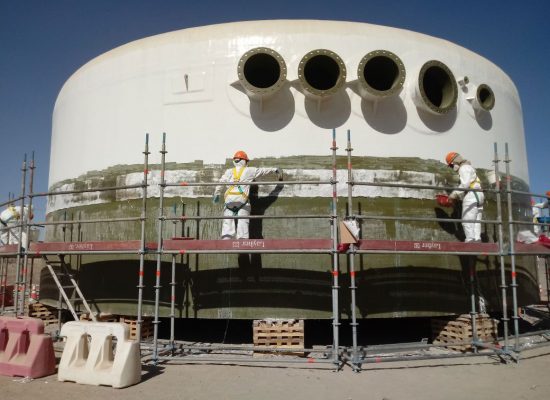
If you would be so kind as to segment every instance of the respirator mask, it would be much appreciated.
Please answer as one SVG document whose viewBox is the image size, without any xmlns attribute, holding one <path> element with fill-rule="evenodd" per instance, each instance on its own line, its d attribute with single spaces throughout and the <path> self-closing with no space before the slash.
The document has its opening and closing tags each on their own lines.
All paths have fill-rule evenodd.
<svg viewBox="0 0 550 400">
<path fill-rule="evenodd" d="M 233 163 L 235 167 L 244 167 L 246 164 L 246 160 L 242 159 L 233 159 Z"/>
</svg>

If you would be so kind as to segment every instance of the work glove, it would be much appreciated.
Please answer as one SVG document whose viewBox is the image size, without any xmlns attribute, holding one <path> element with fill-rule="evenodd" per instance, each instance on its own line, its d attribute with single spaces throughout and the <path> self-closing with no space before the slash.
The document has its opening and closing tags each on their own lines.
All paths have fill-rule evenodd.
<svg viewBox="0 0 550 400">
<path fill-rule="evenodd" d="M 221 195 L 218 194 L 214 195 L 212 201 L 214 204 L 218 204 L 220 200 L 220 196 Z"/>
<path fill-rule="evenodd" d="M 283 181 L 283 173 L 282 169 L 278 168 L 276 169 L 276 173 L 278 177 L 279 182 L 280 181 Z"/>
<path fill-rule="evenodd" d="M 436 198 L 438 204 L 443 207 L 453 207 L 454 205 L 454 199 L 445 195 L 437 195 Z"/>
</svg>

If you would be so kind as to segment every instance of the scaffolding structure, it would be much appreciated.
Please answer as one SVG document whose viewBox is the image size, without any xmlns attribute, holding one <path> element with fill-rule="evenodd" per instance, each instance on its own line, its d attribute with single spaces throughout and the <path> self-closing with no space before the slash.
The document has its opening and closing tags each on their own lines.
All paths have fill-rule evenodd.
<svg viewBox="0 0 550 400">
<path fill-rule="evenodd" d="M 353 175 L 351 133 L 347 130 L 347 206 L 345 218 L 359 221 L 386 220 L 491 224 L 497 226 L 497 243 L 476 243 L 392 240 L 371 239 L 363 237 L 344 252 L 348 262 L 350 285 L 352 347 L 348 349 L 340 344 L 339 267 L 338 228 L 340 217 L 337 211 L 337 203 L 336 130 L 332 130 L 331 148 L 332 162 L 332 178 L 327 181 L 239 182 L 238 185 L 328 185 L 332 187 L 331 209 L 328 215 L 246 216 L 193 216 L 169 217 L 165 215 L 164 199 L 166 187 L 191 186 L 209 187 L 218 186 L 220 182 L 169 182 L 165 181 L 166 161 L 166 134 L 162 139 L 157 227 L 157 242 L 147 242 L 146 233 L 149 165 L 149 135 L 145 139 L 142 184 L 33 193 L 34 169 L 34 154 L 28 168 L 26 157 L 23 163 L 21 196 L 0 205 L 19 203 L 23 210 L 27 204 L 31 210 L 34 198 L 116 190 L 141 189 L 141 212 L 140 217 L 32 222 L 29 214 L 17 225 L 10 227 L 18 230 L 20 239 L 25 231 L 29 242 L 25 249 L 22 244 L 0 246 L 0 298 L 2 302 L 1 314 L 12 311 L 17 315 L 23 315 L 28 288 L 32 283 L 32 263 L 34 259 L 51 256 L 127 254 L 139 256 L 137 295 L 137 338 L 142 337 L 145 260 L 146 255 L 156 256 L 154 295 L 153 343 L 142 343 L 153 363 L 182 360 L 186 362 L 243 361 L 242 357 L 238 359 L 207 357 L 194 357 L 190 350 L 211 352 L 216 346 L 202 347 L 178 343 L 175 338 L 175 308 L 177 256 L 192 254 L 325 254 L 331 258 L 331 279 L 326 282 L 331 285 L 332 311 L 332 344 L 322 357 L 284 360 L 284 362 L 333 364 L 338 370 L 344 363 L 348 363 L 358 372 L 364 363 L 401 360 L 403 357 L 387 357 L 382 360 L 372 355 L 380 346 L 364 346 L 359 343 L 356 298 L 359 288 L 356 281 L 355 257 L 370 254 L 444 255 L 473 256 L 480 255 L 498 257 L 500 264 L 500 282 L 503 332 L 502 347 L 483 342 L 477 338 L 475 326 L 478 313 L 475 296 L 475 263 L 470 265 L 470 312 L 473 336 L 471 341 L 445 344 L 437 347 L 467 344 L 472 345 L 475 355 L 481 354 L 479 350 L 490 350 L 504 359 L 517 359 L 521 350 L 517 299 L 516 256 L 527 255 L 550 257 L 550 249 L 541 245 L 514 243 L 516 225 L 536 225 L 531 222 L 513 220 L 512 196 L 546 196 L 512 189 L 508 148 L 506 143 L 504 156 L 505 174 L 501 174 L 498 148 L 495 142 L 493 163 L 496 184 L 494 189 L 466 189 L 494 194 L 496 198 L 497 218 L 472 221 L 452 218 L 400 217 L 360 214 L 354 210 L 353 187 L 358 186 L 370 186 L 438 190 L 467 190 L 454 187 L 393 183 L 368 182 L 355 180 Z M 329 233 L 326 238 L 223 240 L 176 240 L 163 238 L 163 230 L 167 221 L 176 222 L 229 219 L 267 219 L 316 219 L 327 220 Z M 30 242 L 30 227 L 53 225 L 64 226 L 113 222 L 135 222 L 140 224 L 140 240 L 108 241 L 79 241 L 74 241 L 52 242 Z M 168 340 L 159 339 L 161 274 L 163 256 L 171 257 L 170 336 Z M 9 259 L 15 259 L 14 306 L 13 311 L 5 308 Z M 513 346 L 510 343 L 508 288 L 512 295 Z M 296 349 L 278 348 L 268 352 L 296 352 Z M 246 358 L 246 362 L 269 362 L 269 359 Z M 414 344 L 406 348 L 418 348 L 434 346 L 429 344 Z M 504 220 L 501 202 L 507 205 L 508 215 Z M 506 259 L 510 261 L 510 276 L 507 280 Z M 219 346 L 220 349 L 244 349 L 236 346 Z M 421 356 L 425 358 L 453 357 L 449 354 L 441 356 Z M 266 351 L 266 349 L 246 347 L 245 350 Z M 507 241 L 504 234 L 505 224 L 509 231 Z M 63 309 L 60 292 L 58 310 Z M 27 170 L 30 174 L 27 194 Z M 225 182 L 230 186 L 238 182 Z M 315 350 L 303 348 L 305 352 Z M 547 223 L 537 224 L 548 227 Z"/>
</svg>

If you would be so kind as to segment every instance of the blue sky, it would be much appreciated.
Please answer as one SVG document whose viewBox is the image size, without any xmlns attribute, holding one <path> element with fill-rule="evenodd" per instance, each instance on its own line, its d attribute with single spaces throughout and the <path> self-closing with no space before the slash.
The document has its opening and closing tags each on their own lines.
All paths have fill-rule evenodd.
<svg viewBox="0 0 550 400">
<path fill-rule="evenodd" d="M 264 2 L 241 1 L 127 0 L 0 0 L 0 150 L 0 202 L 7 201 L 9 193 L 21 193 L 21 165 L 24 155 L 34 152 L 37 165 L 34 186 L 36 191 L 47 191 L 52 112 L 56 98 L 64 82 L 81 66 L 98 55 L 130 41 L 169 31 L 210 24 L 245 20 L 268 19 L 328 19 L 372 23 L 411 30 L 446 39 L 469 49 L 489 59 L 509 75 L 518 89 L 522 103 L 532 192 L 543 193 L 550 189 L 550 130 L 548 126 L 550 115 L 550 22 L 550 0 L 511 1 L 507 0 L 465 1 L 359 0 L 330 2 L 286 0 Z M 37 215 L 43 215 L 44 205 L 38 204 Z"/>
</svg>

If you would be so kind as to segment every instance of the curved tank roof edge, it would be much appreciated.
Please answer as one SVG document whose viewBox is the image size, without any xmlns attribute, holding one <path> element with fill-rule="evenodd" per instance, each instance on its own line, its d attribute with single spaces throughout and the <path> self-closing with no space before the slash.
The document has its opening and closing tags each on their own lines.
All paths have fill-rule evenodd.
<svg viewBox="0 0 550 400">
<path fill-rule="evenodd" d="M 172 40 L 175 35 L 198 36 L 210 40 L 227 35 L 229 33 L 235 34 L 234 26 L 239 25 L 238 35 L 247 35 L 243 28 L 248 28 L 251 34 L 258 34 L 267 30 L 281 29 L 286 32 L 292 29 L 297 30 L 306 30 L 310 32 L 314 29 L 323 28 L 323 32 L 327 32 L 327 27 L 336 29 L 346 25 L 346 33 L 352 33 L 349 28 L 353 26 L 359 29 L 364 29 L 367 25 L 370 29 L 391 30 L 401 33 L 411 34 L 431 41 L 449 44 L 485 61 L 501 72 L 515 90 L 515 94 L 519 97 L 517 89 L 513 81 L 500 67 L 484 57 L 462 46 L 447 40 L 410 30 L 382 25 L 372 24 L 364 22 L 325 20 L 293 19 L 281 19 L 277 20 L 262 20 L 240 21 L 200 26 L 171 31 L 138 39 L 114 48 L 92 59 L 83 65 L 70 76 L 63 85 L 57 97 L 54 109 L 66 86 L 80 75 L 85 73 L 87 69 L 109 58 L 118 56 L 130 51 L 136 46 L 148 45 L 153 46 Z M 203 36 L 204 32 L 208 32 L 208 36 Z"/>
</svg>

